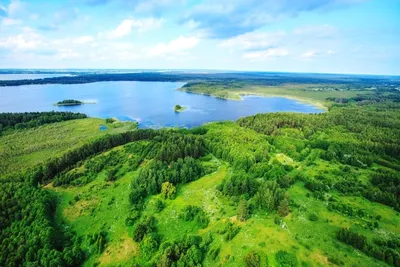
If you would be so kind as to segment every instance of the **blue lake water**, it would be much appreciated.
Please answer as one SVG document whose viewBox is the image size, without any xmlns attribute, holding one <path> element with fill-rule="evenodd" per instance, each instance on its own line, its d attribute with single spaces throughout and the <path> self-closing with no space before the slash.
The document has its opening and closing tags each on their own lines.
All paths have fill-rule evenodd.
<svg viewBox="0 0 400 267">
<path fill-rule="evenodd" d="M 0 87 L 0 112 L 17 112 L 40 111 L 67 111 L 84 113 L 90 116 L 103 118 L 116 117 L 122 120 L 138 120 L 140 128 L 152 127 L 157 128 L 167 126 L 192 127 L 211 121 L 235 120 L 241 117 L 268 112 L 290 112 L 319 113 L 324 111 L 313 106 L 289 99 L 280 97 L 272 97 L 268 98 L 251 96 L 243 97 L 243 101 L 226 100 L 202 95 L 193 94 L 177 91 L 184 83 L 172 82 L 97 82 L 99 83 L 61 85 L 57 84 L 45 85 L 32 85 L 12 87 Z M 90 102 L 96 102 L 96 104 L 88 104 L 77 106 L 53 106 L 53 104 L 64 99 L 73 99 Z M 188 108 L 184 112 L 176 113 L 173 109 L 177 103 Z"/>
</svg>

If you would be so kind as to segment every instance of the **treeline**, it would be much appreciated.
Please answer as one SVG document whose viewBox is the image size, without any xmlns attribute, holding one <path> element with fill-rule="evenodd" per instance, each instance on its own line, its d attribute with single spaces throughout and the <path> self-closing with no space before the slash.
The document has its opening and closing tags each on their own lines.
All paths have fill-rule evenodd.
<svg viewBox="0 0 400 267">
<path fill-rule="evenodd" d="M 399 180 L 396 174 L 400 167 L 400 112 L 400 104 L 389 101 L 361 107 L 353 106 L 335 106 L 327 113 L 311 115 L 288 113 L 277 113 L 261 114 L 237 120 L 239 125 L 267 135 L 267 139 L 282 152 L 299 161 L 303 161 L 307 165 L 311 165 L 319 158 L 327 161 L 336 162 L 360 168 L 369 168 L 373 163 L 394 169 L 388 174 L 383 174 L 378 170 L 373 176 L 370 183 L 366 185 L 357 179 L 338 179 L 334 181 L 326 181 L 307 180 L 306 187 L 312 191 L 316 197 L 323 198 L 325 192 L 333 188 L 345 194 L 355 194 L 362 195 L 372 201 L 379 202 L 399 209 Z M 344 168 L 342 173 L 346 174 Z"/>
<path fill-rule="evenodd" d="M 78 266 L 82 264 L 85 259 L 85 255 L 81 249 L 79 241 L 69 232 L 61 226 L 57 225 L 53 218 L 56 206 L 56 200 L 46 191 L 29 183 L 12 181 L 2 181 L 0 184 L 0 266 Z"/>
<path fill-rule="evenodd" d="M 392 266 L 400 266 L 400 253 L 397 251 L 400 247 L 398 242 L 394 242 L 388 241 L 393 246 L 391 247 L 388 246 L 388 242 L 383 240 L 378 240 L 373 243 L 369 241 L 364 235 L 354 232 L 349 229 L 345 228 L 341 228 L 337 233 L 337 239 L 342 242 L 362 251 L 369 256 L 373 257 L 378 260 L 383 261 Z"/>
<path fill-rule="evenodd" d="M 139 175 L 132 182 L 132 192 L 130 201 L 134 204 L 139 203 L 143 196 L 161 193 L 161 187 L 164 182 L 169 182 L 175 185 L 182 184 L 192 181 L 204 175 L 204 169 L 200 163 L 191 157 L 187 157 L 181 160 L 181 158 L 169 165 L 165 162 L 157 160 L 153 160 L 148 164 L 140 169 Z M 135 199 L 133 196 L 141 196 Z"/>
<path fill-rule="evenodd" d="M 378 89 L 392 89 L 400 84 L 398 81 L 385 78 L 369 77 L 362 77 L 354 75 L 311 75 L 313 74 L 302 75 L 289 73 L 247 72 L 223 73 L 189 73 L 167 72 L 163 73 L 159 72 L 149 72 L 145 73 L 101 73 L 93 74 L 83 73 L 73 76 L 66 76 L 36 79 L 14 80 L 0 80 L 0 86 L 12 86 L 42 84 L 79 84 L 109 81 L 149 81 L 172 82 L 185 81 L 193 82 L 196 87 L 200 82 L 207 87 L 224 86 L 228 86 L 231 88 L 237 88 L 251 85 L 256 86 L 276 86 L 289 83 L 296 84 L 316 84 L 321 86 L 330 87 L 333 85 L 339 86 L 343 90 L 359 90 L 374 87 Z"/>
<path fill-rule="evenodd" d="M 78 148 L 67 152 L 61 156 L 50 160 L 45 164 L 41 165 L 34 170 L 30 178 L 33 183 L 44 183 L 51 180 L 59 173 L 73 166 L 80 161 L 85 159 L 92 155 L 108 150 L 114 147 L 135 141 L 152 139 L 163 132 L 150 129 L 143 130 L 132 131 L 111 135 L 106 135 L 97 139 Z"/>
<path fill-rule="evenodd" d="M 400 102 L 400 94 L 390 93 L 392 94 L 383 94 L 380 89 L 380 91 L 378 91 L 373 94 L 358 94 L 357 96 L 349 98 L 336 98 L 330 97 L 326 100 L 338 103 L 348 103 L 355 102 L 359 105 L 364 105 L 376 103 L 380 102 L 389 101 Z"/>
<path fill-rule="evenodd" d="M 392 207 L 398 211 L 400 211 L 400 177 L 398 173 L 390 171 L 379 170 L 372 175 L 371 182 L 372 186 L 371 186 L 365 190 L 364 195 L 367 199 L 387 205 Z"/>
<path fill-rule="evenodd" d="M 159 142 L 145 141 L 137 141 L 124 145 L 122 149 L 112 150 L 108 154 L 103 154 L 93 157 L 86 161 L 82 168 L 70 170 L 68 168 L 55 176 L 53 180 L 53 186 L 64 186 L 68 185 L 79 186 L 87 184 L 96 178 L 99 173 L 105 170 L 107 175 L 106 181 L 114 181 L 122 176 L 127 172 L 136 170 L 145 158 L 150 159 L 154 157 L 160 146 Z"/>
<path fill-rule="evenodd" d="M 0 135 L 8 130 L 15 129 L 22 129 L 31 128 L 47 124 L 69 120 L 86 118 L 86 114 L 67 112 L 58 112 L 52 111 L 50 112 L 36 112 L 14 113 L 0 113 Z"/>
</svg>

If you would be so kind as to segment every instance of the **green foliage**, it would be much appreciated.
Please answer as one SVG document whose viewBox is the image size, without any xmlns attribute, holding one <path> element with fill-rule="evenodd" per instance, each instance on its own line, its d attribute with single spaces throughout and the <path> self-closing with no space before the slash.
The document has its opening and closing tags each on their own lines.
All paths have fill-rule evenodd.
<svg viewBox="0 0 400 267">
<path fill-rule="evenodd" d="M 276 211 L 283 200 L 285 195 L 285 191 L 279 187 L 276 181 L 263 181 L 260 185 L 257 192 L 252 199 L 252 202 L 255 208 L 261 210 L 272 211 Z"/>
<path fill-rule="evenodd" d="M 133 233 L 133 238 L 135 242 L 139 242 L 142 241 L 145 236 L 150 233 L 155 232 L 156 228 L 155 227 L 155 218 L 152 216 L 148 217 L 146 217 L 136 224 Z"/>
<path fill-rule="evenodd" d="M 164 182 L 161 187 L 161 195 L 166 199 L 174 199 L 176 195 L 176 188 L 172 183 L 168 182 Z"/>
<path fill-rule="evenodd" d="M 2 181 L 0 184 L 0 205 L 1 209 L 0 218 L 0 266 L 19 266 L 23 264 L 30 264 L 44 266 L 77 266 L 84 262 L 85 256 L 81 249 L 78 242 L 70 232 L 63 231 L 56 227 L 55 223 L 52 216 L 56 205 L 56 200 L 52 197 L 50 193 L 25 181 L 20 182 L 16 181 Z"/>
<path fill-rule="evenodd" d="M 285 267 L 294 267 L 298 266 L 298 261 L 296 255 L 288 252 L 287 251 L 279 250 L 275 255 L 276 262 L 278 263 L 278 266 Z"/>
<path fill-rule="evenodd" d="M 240 227 L 230 222 L 228 222 L 224 227 L 218 230 L 218 233 L 224 236 L 224 239 L 225 241 L 229 241 L 233 239 L 240 231 Z"/>
<path fill-rule="evenodd" d="M 246 221 L 249 217 L 250 216 L 247 201 L 245 199 L 241 199 L 238 206 L 237 211 L 237 218 L 241 221 Z"/>
<path fill-rule="evenodd" d="M 209 225 L 209 220 L 208 216 L 204 210 L 199 207 L 190 205 L 189 205 L 184 207 L 184 208 L 179 216 L 181 218 L 186 221 L 195 221 L 197 225 L 201 228 L 205 228 Z"/>
<path fill-rule="evenodd" d="M 93 235 L 89 237 L 89 244 L 94 246 L 95 248 L 96 253 L 101 254 L 103 251 L 107 243 L 107 231 L 103 229 L 101 229 L 93 234 Z"/>
<path fill-rule="evenodd" d="M 161 192 L 162 186 L 163 183 L 168 182 L 175 185 L 189 182 L 195 180 L 200 177 L 204 174 L 204 170 L 201 164 L 196 160 L 190 157 L 185 157 L 184 159 L 180 158 L 177 161 L 171 162 L 169 166 L 166 162 L 158 160 L 153 160 L 147 164 L 147 165 L 140 169 L 138 177 L 135 178 L 132 183 L 132 188 L 144 186 L 148 194 L 157 194 Z"/>
<path fill-rule="evenodd" d="M 375 98 L 362 97 L 351 100 L 352 104 L 334 105 L 328 113 L 314 115 L 277 113 L 258 115 L 241 119 L 237 122 L 215 123 L 194 129 L 164 130 L 139 130 L 80 143 L 65 152 L 43 160 L 44 164 L 23 174 L 6 177 L 0 187 L 0 265 L 80 266 L 86 254 L 89 258 L 87 265 L 104 260 L 103 253 L 106 246 L 119 254 L 116 244 L 124 240 L 120 238 L 132 230 L 135 249 L 141 248 L 132 260 L 133 264 L 167 266 L 231 265 L 264 266 L 268 261 L 264 252 L 282 249 L 281 243 L 288 250 L 275 253 L 275 261 L 278 266 L 297 266 L 318 249 L 323 253 L 331 264 L 362 264 L 373 266 L 380 264 L 368 256 L 393 266 L 400 266 L 397 217 L 391 208 L 369 202 L 379 202 L 399 211 L 399 114 L 399 105 L 389 97 Z M 355 230 L 339 229 L 336 239 L 363 252 L 343 251 L 344 245 L 331 240 L 339 226 L 352 224 Z M 81 230 L 95 224 L 111 209 L 116 210 L 108 218 L 107 227 Z M 7 153 L 0 151 L 5 162 L 14 156 L 9 148 Z M 80 229 L 79 238 L 63 229 Z M 117 231 L 111 223 L 111 219 L 121 223 Z M 49 192 L 56 193 L 62 204 L 58 204 Z M 216 173 L 196 180 L 219 167 Z M 282 218 L 291 213 L 291 218 L 282 223 Z M 123 201 L 117 196 L 117 192 L 124 192 Z M 170 200 L 164 201 L 159 199 L 158 193 Z M 65 215 L 68 227 L 61 225 Z M 114 193 L 107 196 L 102 188 Z M 54 186 L 41 186 L 52 181 Z M 223 235 L 214 239 L 212 233 Z M 239 221 L 230 219 L 236 214 Z M 121 265 L 132 264 L 126 260 Z M 311 193 L 316 198 L 307 198 Z M 8 140 L 5 134 L 1 140 Z M 327 264 L 321 261 L 314 264 Z M 198 234 L 203 237 L 189 235 Z"/>
<path fill-rule="evenodd" d="M 198 236 L 187 236 L 181 240 L 175 240 L 171 242 L 166 242 L 161 245 L 162 254 L 158 262 L 158 266 L 166 267 L 167 266 L 197 266 L 201 264 L 205 256 L 209 245 L 202 245 L 202 238 Z"/>
<path fill-rule="evenodd" d="M 219 247 L 215 248 L 210 249 L 208 253 L 211 259 L 215 261 L 217 258 L 221 250 L 221 248 Z"/>
<path fill-rule="evenodd" d="M 290 212 L 289 206 L 289 202 L 287 198 L 284 198 L 280 203 L 278 207 L 277 213 L 282 217 L 286 217 Z"/>
<path fill-rule="evenodd" d="M 309 215 L 309 220 L 312 221 L 318 221 L 319 218 L 318 215 L 314 212 Z"/>
<path fill-rule="evenodd" d="M 52 123 L 70 120 L 86 118 L 87 116 L 84 114 L 79 113 L 63 112 L 56 112 L 53 111 L 49 112 L 36 112 L 14 113 L 0 113 L 0 135 L 9 130 L 15 129 L 24 129 L 31 128 L 47 124 Z"/>
<path fill-rule="evenodd" d="M 268 266 L 268 259 L 266 255 L 261 254 L 261 255 L 255 251 L 250 251 L 245 255 L 243 259 L 244 265 L 246 267 L 264 267 Z"/>
<path fill-rule="evenodd" d="M 337 239 L 340 241 L 360 250 L 369 255 L 379 260 L 383 261 L 392 266 L 400 266 L 400 253 L 394 249 L 398 248 L 400 243 L 398 241 L 392 242 L 394 241 L 385 242 L 374 240 L 374 243 L 369 242 L 366 236 L 356 233 L 349 229 L 345 228 L 341 228 L 337 233 Z"/>
<path fill-rule="evenodd" d="M 147 234 L 143 240 L 140 245 L 141 251 L 142 252 L 144 257 L 147 258 L 151 258 L 154 253 L 158 250 L 160 243 L 160 237 L 155 233 L 149 233 L 151 234 Z"/>
<path fill-rule="evenodd" d="M 161 199 L 156 199 L 153 204 L 154 206 L 154 207 L 155 212 L 160 212 L 165 208 L 165 204 L 164 201 L 160 200 Z"/>
</svg>

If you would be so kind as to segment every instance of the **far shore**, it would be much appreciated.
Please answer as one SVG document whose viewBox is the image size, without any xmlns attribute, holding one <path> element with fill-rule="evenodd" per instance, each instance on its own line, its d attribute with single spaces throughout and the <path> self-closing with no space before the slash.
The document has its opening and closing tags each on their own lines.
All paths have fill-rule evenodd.
<svg viewBox="0 0 400 267">
<path fill-rule="evenodd" d="M 328 107 L 322 103 L 318 101 L 310 99 L 311 98 L 303 98 L 287 95 L 281 94 L 277 94 L 259 93 L 246 91 L 234 92 L 229 91 L 229 96 L 227 97 L 215 96 L 211 94 L 202 93 L 198 92 L 187 92 L 183 87 L 176 89 L 178 90 L 187 93 L 197 94 L 201 95 L 205 95 L 213 97 L 222 99 L 238 101 L 242 101 L 243 100 L 243 96 L 255 96 L 272 98 L 273 97 L 281 97 L 301 102 L 305 104 L 309 104 L 314 106 L 325 111 L 328 111 Z"/>
</svg>

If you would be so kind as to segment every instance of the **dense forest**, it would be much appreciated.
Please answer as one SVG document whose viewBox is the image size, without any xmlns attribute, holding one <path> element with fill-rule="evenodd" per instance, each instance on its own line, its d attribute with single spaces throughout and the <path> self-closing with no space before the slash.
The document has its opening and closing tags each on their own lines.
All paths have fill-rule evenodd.
<svg viewBox="0 0 400 267">
<path fill-rule="evenodd" d="M 398 91 L 382 89 L 370 96 L 345 99 L 331 99 L 330 111 L 319 114 L 269 113 L 242 118 L 235 122 L 218 122 L 190 129 L 141 129 L 100 137 L 30 169 L 22 169 L 19 174 L 2 175 L 0 186 L 0 266 L 67 266 L 120 264 L 124 266 L 300 266 L 336 265 L 343 266 L 400 266 L 400 233 L 398 227 L 400 207 L 400 107 Z M 3 133 L 65 120 L 85 118 L 83 114 L 47 112 L 43 113 L 0 114 Z M 121 251 L 121 247 L 132 248 L 126 255 Z M 114 255 L 117 263 L 106 261 Z"/>
<path fill-rule="evenodd" d="M 14 113 L 0 113 L 0 135 L 4 132 L 8 130 L 21 129 L 31 128 L 46 124 L 64 121 L 76 119 L 80 119 L 88 117 L 87 115 L 79 113 L 65 112 L 56 112 L 53 111 L 49 112 L 36 112 Z"/>
<path fill-rule="evenodd" d="M 151 72 L 129 73 L 77 73 L 73 76 L 66 76 L 38 79 L 16 80 L 0 80 L 0 86 L 12 86 L 42 84 L 78 84 L 111 81 L 152 81 L 175 82 L 190 82 L 185 89 L 189 89 L 198 85 L 216 88 L 241 88 L 251 86 L 276 86 L 290 83 L 323 85 L 328 88 L 336 88 L 338 85 L 340 89 L 348 89 L 359 90 L 365 88 L 379 88 L 387 90 L 398 88 L 400 86 L 400 82 L 398 78 L 388 79 L 386 77 L 374 76 L 369 76 L 317 74 L 300 75 L 293 73 L 253 72 L 219 73 L 189 73 L 175 71 L 177 72 Z"/>
</svg>

